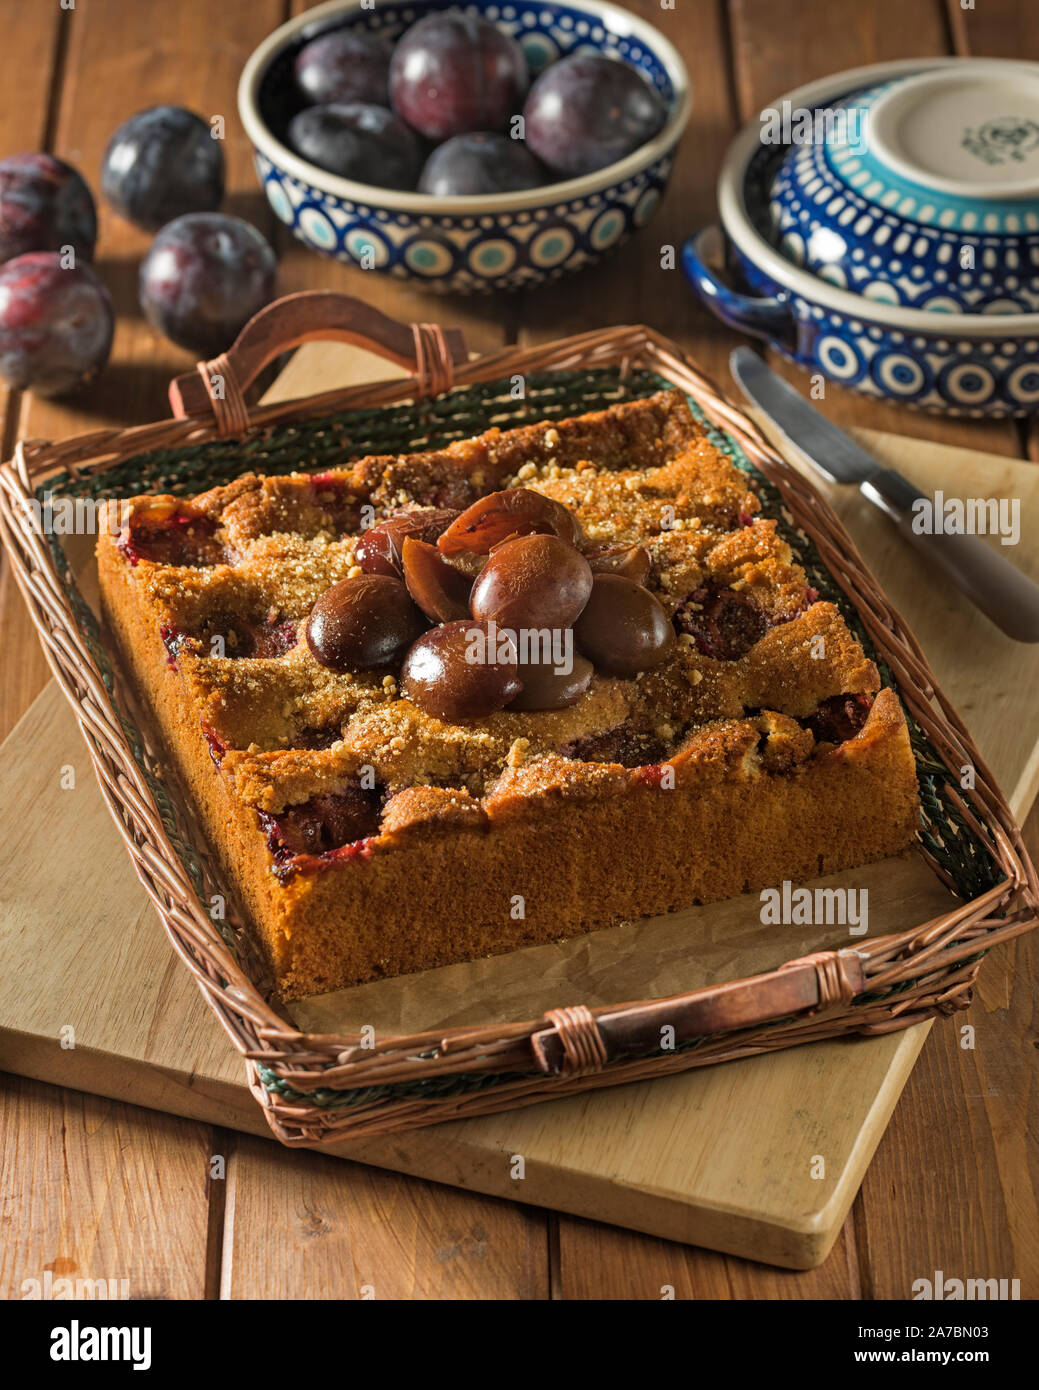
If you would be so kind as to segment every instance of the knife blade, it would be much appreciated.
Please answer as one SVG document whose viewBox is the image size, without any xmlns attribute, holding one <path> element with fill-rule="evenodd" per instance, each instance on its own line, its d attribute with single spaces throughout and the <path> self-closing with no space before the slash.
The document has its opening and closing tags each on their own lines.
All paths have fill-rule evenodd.
<svg viewBox="0 0 1039 1390">
<path fill-rule="evenodd" d="M 766 414 L 784 439 L 830 481 L 857 486 L 864 497 L 893 520 L 903 537 L 927 560 L 942 572 L 985 616 L 1011 638 L 1021 642 L 1039 642 L 1039 587 L 977 535 L 915 527 L 914 520 L 931 512 L 932 519 L 937 501 L 921 492 L 897 471 L 885 467 L 818 411 L 749 348 L 741 347 L 730 353 L 730 371 L 748 400 Z"/>
</svg>

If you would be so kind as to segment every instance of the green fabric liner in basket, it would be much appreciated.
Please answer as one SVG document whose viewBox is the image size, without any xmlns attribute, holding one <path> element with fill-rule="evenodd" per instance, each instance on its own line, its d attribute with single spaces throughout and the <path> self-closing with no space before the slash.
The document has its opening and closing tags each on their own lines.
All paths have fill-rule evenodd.
<svg viewBox="0 0 1039 1390">
<path fill-rule="evenodd" d="M 188 496 L 222 484 L 248 471 L 267 475 L 328 470 L 369 455 L 396 454 L 436 448 L 496 426 L 506 429 L 534 422 L 568 417 L 675 388 L 666 378 L 639 367 L 622 376 L 618 367 L 538 374 L 526 378 L 524 396 L 514 396 L 512 377 L 456 390 L 436 400 L 333 413 L 321 418 L 275 426 L 252 439 L 210 442 L 136 455 L 91 477 L 73 479 L 67 472 L 47 480 L 36 495 L 118 498 L 151 491 Z M 921 841 L 950 877 L 963 899 L 972 899 L 1004 880 L 988 844 L 975 834 L 943 791 L 949 772 L 919 725 L 906 712 L 921 798 Z M 836 604 L 867 653 L 877 662 L 885 685 L 895 685 L 891 672 L 878 656 L 855 608 L 831 578 L 811 540 L 797 528 L 776 487 L 752 464 L 735 440 L 708 422 L 695 400 L 686 398 L 714 444 L 744 472 L 761 500 L 763 515 L 775 519 L 819 595 Z M 454 1075 L 343 1091 L 330 1089 L 302 1092 L 289 1086 L 262 1064 L 257 1069 L 264 1087 L 282 1096 L 321 1108 L 368 1106 L 388 1101 L 447 1098 L 519 1079 L 526 1073 Z M 166 787 L 149 765 L 138 728 L 119 711 L 119 718 L 134 757 L 155 798 L 167 835 L 201 900 L 205 877 L 201 855 L 184 832 Z M 111 695 L 114 685 L 112 666 L 101 640 L 97 619 L 78 591 L 58 537 L 48 536 L 56 567 L 88 648 Z M 238 941 L 225 921 L 212 919 L 228 947 L 238 956 Z M 905 981 L 869 999 L 894 996 L 911 986 Z M 694 1049 L 710 1040 L 702 1037 L 678 1045 L 679 1052 Z"/>
</svg>

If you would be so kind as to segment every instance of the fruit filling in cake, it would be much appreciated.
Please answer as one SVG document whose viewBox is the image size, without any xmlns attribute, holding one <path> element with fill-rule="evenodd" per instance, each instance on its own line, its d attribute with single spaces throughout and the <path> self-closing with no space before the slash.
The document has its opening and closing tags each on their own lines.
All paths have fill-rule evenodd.
<svg viewBox="0 0 1039 1390">
<path fill-rule="evenodd" d="M 364 459 L 341 468 L 279 477 L 244 476 L 191 499 L 130 498 L 121 533 L 98 542 L 104 605 L 124 662 L 157 720 L 217 852 L 262 940 L 284 998 L 493 952 L 859 863 L 905 848 L 918 820 L 915 772 L 902 710 L 832 603 L 823 602 L 742 474 L 710 441 L 677 391 L 589 415 L 487 434 L 424 453 Z"/>
</svg>

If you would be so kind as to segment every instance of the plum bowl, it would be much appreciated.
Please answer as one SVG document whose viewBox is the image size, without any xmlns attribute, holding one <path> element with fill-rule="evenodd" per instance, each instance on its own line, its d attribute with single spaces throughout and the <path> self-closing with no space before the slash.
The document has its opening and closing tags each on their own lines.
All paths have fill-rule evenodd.
<svg viewBox="0 0 1039 1390">
<path fill-rule="evenodd" d="M 237 90 L 240 118 L 254 149 L 257 174 L 274 213 L 306 246 L 343 262 L 416 282 L 433 291 L 471 293 L 518 290 L 567 275 L 597 261 L 647 223 L 661 199 L 691 107 L 688 73 L 675 48 L 652 26 L 617 6 L 590 0 L 570 0 L 565 4 L 512 0 L 502 4 L 440 0 L 419 4 L 382 0 L 366 6 L 358 0 L 332 0 L 281 25 L 250 55 Z M 320 34 L 343 28 L 364 30 L 393 40 L 424 15 L 450 10 L 483 17 L 517 38 L 533 76 L 558 58 L 586 51 L 619 58 L 634 66 L 665 101 L 668 116 L 658 133 L 628 156 L 592 173 L 506 194 L 448 197 L 374 186 L 338 176 L 297 155 L 284 140 L 287 123 L 300 107 L 292 79 L 292 63 L 303 45 Z"/>
</svg>

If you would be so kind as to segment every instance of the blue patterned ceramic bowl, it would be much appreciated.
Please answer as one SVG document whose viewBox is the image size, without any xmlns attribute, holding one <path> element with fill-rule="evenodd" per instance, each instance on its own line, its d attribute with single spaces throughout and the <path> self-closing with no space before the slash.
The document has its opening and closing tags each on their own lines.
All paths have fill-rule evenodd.
<svg viewBox="0 0 1039 1390">
<path fill-rule="evenodd" d="M 706 228 L 683 247 L 683 268 L 704 303 L 721 320 L 737 330 L 764 338 L 790 359 L 828 379 L 863 393 L 933 412 L 972 418 L 1026 416 L 1039 411 L 1039 313 L 942 313 L 888 302 L 839 286 L 794 263 L 773 246 L 770 198 L 776 172 L 789 146 L 762 143 L 762 124 L 756 120 L 740 133 L 727 156 L 717 185 L 721 228 Z M 916 71 L 937 71 L 957 61 L 941 60 L 905 60 L 847 72 L 803 87 L 783 98 L 794 109 L 812 110 Z M 724 250 L 727 270 L 719 265 Z"/>
<path fill-rule="evenodd" d="M 254 148 L 258 174 L 273 211 L 305 244 L 327 255 L 443 291 L 480 292 L 520 289 L 571 273 L 600 259 L 648 221 L 664 190 L 691 105 L 688 76 L 676 49 L 654 28 L 621 8 L 594 0 L 569 0 L 566 4 L 511 0 L 507 3 L 459 3 L 455 0 L 332 2 L 302 13 L 270 35 L 251 56 L 239 82 L 238 111 Z M 481 15 L 513 34 L 524 48 L 533 72 L 573 50 L 591 50 L 617 56 L 636 66 L 669 103 L 670 117 L 658 136 L 630 156 L 596 173 L 509 195 L 449 199 L 370 186 L 337 177 L 296 156 L 275 134 L 289 117 L 291 61 L 301 45 L 322 31 L 353 26 L 394 38 L 425 14 L 450 8 Z"/>
<path fill-rule="evenodd" d="M 887 303 L 948 313 L 1015 313 L 1039 311 L 1039 64 L 968 60 L 953 67 L 888 81 L 845 99 L 815 119 L 811 137 L 790 146 L 771 186 L 770 208 L 774 242 L 785 257 L 838 286 Z"/>
</svg>

